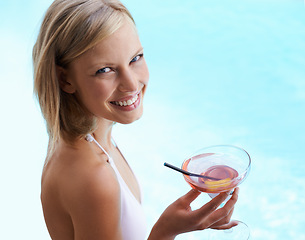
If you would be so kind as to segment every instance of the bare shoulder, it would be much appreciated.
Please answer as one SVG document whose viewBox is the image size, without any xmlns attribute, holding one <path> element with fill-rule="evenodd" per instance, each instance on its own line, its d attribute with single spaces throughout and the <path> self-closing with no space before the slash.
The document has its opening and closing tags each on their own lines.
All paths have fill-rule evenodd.
<svg viewBox="0 0 305 240">
<path fill-rule="evenodd" d="M 54 155 L 50 161 L 43 174 L 42 185 L 42 201 L 45 206 L 44 212 L 48 212 L 48 207 L 55 203 L 57 204 L 58 214 L 62 214 L 60 211 L 67 213 L 73 225 L 75 239 L 121 239 L 118 237 L 112 238 L 120 233 L 119 227 L 120 225 L 120 188 L 115 174 L 111 166 L 106 160 L 106 156 L 97 154 L 86 147 L 81 149 L 67 148 L 60 149 Z M 101 228 L 111 223 L 110 228 Z"/>
<path fill-rule="evenodd" d="M 83 163 L 84 158 L 77 156 L 81 159 L 75 160 L 82 163 L 77 163 L 65 172 L 66 175 L 60 177 L 61 181 L 61 186 L 63 191 L 62 195 L 67 209 L 72 212 L 74 211 L 73 207 L 78 208 L 82 204 L 86 203 L 91 206 L 95 206 L 95 204 L 101 205 L 101 200 L 104 204 L 105 201 L 112 201 L 119 198 L 120 191 L 118 182 L 115 174 L 113 170 L 110 165 L 106 162 L 98 159 L 90 158 L 86 157 L 85 162 L 87 163 Z"/>
<path fill-rule="evenodd" d="M 62 190 L 61 196 L 66 196 L 83 195 L 86 191 L 88 194 L 101 193 L 105 192 L 109 194 L 112 191 L 117 191 L 119 186 L 115 174 L 106 157 L 104 154 L 99 154 L 86 148 L 59 147 L 58 151 L 54 153 L 43 173 L 42 182 L 46 182 L 46 185 L 51 184 L 59 190 Z M 113 184 L 106 184 L 110 182 Z"/>
</svg>

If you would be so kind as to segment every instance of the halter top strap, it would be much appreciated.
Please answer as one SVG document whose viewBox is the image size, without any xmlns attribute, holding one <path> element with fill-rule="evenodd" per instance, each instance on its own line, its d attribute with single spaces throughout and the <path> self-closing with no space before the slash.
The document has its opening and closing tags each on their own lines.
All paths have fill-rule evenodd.
<svg viewBox="0 0 305 240">
<path fill-rule="evenodd" d="M 107 152 L 96 140 L 91 134 L 87 134 L 85 138 L 85 140 L 89 142 L 93 142 L 104 152 L 110 162 L 111 158 L 109 154 Z"/>
</svg>

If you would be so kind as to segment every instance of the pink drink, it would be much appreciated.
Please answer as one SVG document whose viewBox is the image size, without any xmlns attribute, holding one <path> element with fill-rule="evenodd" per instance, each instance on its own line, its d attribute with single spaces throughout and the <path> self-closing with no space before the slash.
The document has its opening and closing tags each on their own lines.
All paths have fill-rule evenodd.
<svg viewBox="0 0 305 240">
<path fill-rule="evenodd" d="M 239 175 L 237 171 L 231 167 L 230 167 L 226 165 L 214 165 L 204 170 L 200 175 L 206 176 L 209 177 L 215 178 L 218 180 L 213 180 L 206 178 L 192 177 L 184 175 L 185 179 L 189 183 L 191 187 L 200 191 L 210 193 L 216 193 L 228 191 L 231 189 L 235 188 L 237 186 L 241 179 L 238 178 Z M 185 170 L 187 170 L 187 167 L 190 161 L 190 159 L 186 161 L 185 161 L 182 167 Z"/>
<path fill-rule="evenodd" d="M 205 172 L 201 173 L 201 175 L 209 177 L 211 177 L 219 179 L 224 179 L 229 178 L 231 181 L 234 177 L 235 179 L 238 175 L 238 172 L 234 169 L 228 166 L 224 165 L 216 165 L 207 169 Z M 204 180 L 207 181 L 213 181 L 211 180 Z M 200 179 L 203 180 L 205 179 Z"/>
</svg>

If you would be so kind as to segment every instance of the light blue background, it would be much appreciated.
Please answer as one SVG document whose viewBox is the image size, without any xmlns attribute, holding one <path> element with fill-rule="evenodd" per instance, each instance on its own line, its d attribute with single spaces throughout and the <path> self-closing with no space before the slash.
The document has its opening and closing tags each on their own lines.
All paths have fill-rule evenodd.
<svg viewBox="0 0 305 240">
<path fill-rule="evenodd" d="M 305 203 L 305 165 L 304 161 L 305 133 L 305 17 L 304 1 L 299 0 L 281 1 L 263 0 L 193 0 L 189 1 L 173 0 L 164 1 L 158 0 L 125 0 L 124 2 L 132 13 L 136 21 L 151 74 L 149 89 L 145 99 L 145 112 L 142 119 L 128 126 L 116 125 L 114 131 L 114 136 L 132 166 L 142 184 L 145 210 L 149 229 L 168 205 L 190 189 L 181 175 L 163 167 L 165 161 L 179 166 L 189 154 L 202 147 L 215 144 L 235 144 L 246 149 L 252 157 L 252 169 L 248 178 L 241 186 L 240 196 L 233 218 L 243 220 L 251 229 L 251 239 L 264 240 L 305 239 L 304 227 Z M 17 0 L 0 2 L 0 55 L 1 144 L 0 161 L 0 239 L 49 239 L 43 218 L 40 202 L 40 177 L 47 145 L 47 136 L 39 108 L 32 95 L 32 77 L 31 50 L 37 34 L 41 17 L 52 1 Z M 205 239 L 206 231 L 182 235 L 176 239 Z M 209 200 L 203 195 L 193 205 L 194 209 Z"/>
</svg>

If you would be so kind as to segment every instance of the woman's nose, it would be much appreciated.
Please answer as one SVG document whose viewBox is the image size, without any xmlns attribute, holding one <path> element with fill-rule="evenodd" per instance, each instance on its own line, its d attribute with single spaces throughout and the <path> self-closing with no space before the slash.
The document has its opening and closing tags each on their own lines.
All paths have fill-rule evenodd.
<svg viewBox="0 0 305 240">
<path fill-rule="evenodd" d="M 138 89 L 138 81 L 136 76 L 131 72 L 133 71 L 128 70 L 124 70 L 120 72 L 119 81 L 120 81 L 119 86 L 119 90 L 123 92 L 136 92 Z"/>
</svg>

